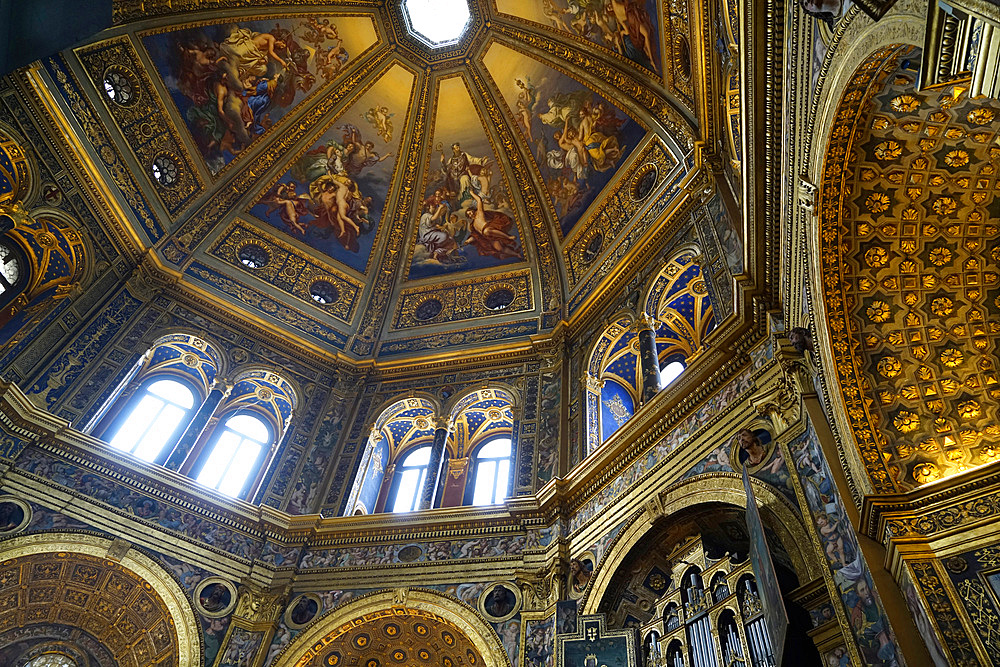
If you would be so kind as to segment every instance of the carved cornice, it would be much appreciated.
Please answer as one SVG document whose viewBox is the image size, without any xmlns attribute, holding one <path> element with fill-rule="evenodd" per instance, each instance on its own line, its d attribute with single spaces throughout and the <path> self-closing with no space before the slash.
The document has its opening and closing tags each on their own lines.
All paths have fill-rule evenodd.
<svg viewBox="0 0 1000 667">
<path fill-rule="evenodd" d="M 953 532 L 966 531 L 985 523 L 994 524 L 1000 516 L 1000 461 L 949 478 L 940 483 L 925 486 L 903 494 L 867 496 L 863 503 L 860 528 L 866 535 L 889 546 L 900 541 L 916 540 L 926 542 L 944 537 Z"/>
</svg>

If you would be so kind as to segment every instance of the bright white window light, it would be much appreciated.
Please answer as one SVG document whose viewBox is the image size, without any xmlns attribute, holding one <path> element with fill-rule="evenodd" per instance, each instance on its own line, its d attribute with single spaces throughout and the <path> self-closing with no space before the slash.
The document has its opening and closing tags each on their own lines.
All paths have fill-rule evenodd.
<svg viewBox="0 0 1000 667">
<path fill-rule="evenodd" d="M 113 447 L 129 452 L 146 461 L 153 461 L 176 430 L 184 418 L 188 416 L 194 405 L 194 396 L 188 388 L 179 382 L 172 380 L 159 380 L 149 385 L 145 390 L 143 395 L 110 442 Z"/>
<path fill-rule="evenodd" d="M 432 48 L 438 48 L 452 45 L 458 42 L 466 30 L 471 16 L 467 0 L 403 0 L 403 12 L 409 32 L 415 37 Z"/>
<path fill-rule="evenodd" d="M 238 414 L 227 419 L 221 433 L 209 457 L 198 476 L 198 481 L 223 493 L 232 496 L 238 496 L 244 486 L 258 459 L 260 453 L 270 442 L 270 431 L 261 419 L 247 414 Z"/>
<path fill-rule="evenodd" d="M 476 455 L 475 478 L 475 486 L 473 496 L 473 505 L 480 506 L 492 505 L 501 503 L 507 495 L 510 471 L 511 440 L 504 438 L 494 440 L 483 446 Z"/>
<path fill-rule="evenodd" d="M 682 362 L 677 361 L 673 361 L 663 368 L 660 373 L 661 387 L 665 387 L 675 380 L 686 368 Z"/>
<path fill-rule="evenodd" d="M 403 461 L 397 489 L 393 505 L 393 512 L 408 512 L 417 510 L 419 505 L 419 497 L 425 483 L 430 459 L 431 447 L 427 446 L 412 451 Z"/>
</svg>

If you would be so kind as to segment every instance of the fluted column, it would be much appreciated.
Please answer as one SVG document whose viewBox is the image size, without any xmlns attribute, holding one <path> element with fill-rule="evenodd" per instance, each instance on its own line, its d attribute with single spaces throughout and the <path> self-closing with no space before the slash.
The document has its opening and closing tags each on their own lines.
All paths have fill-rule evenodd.
<svg viewBox="0 0 1000 667">
<path fill-rule="evenodd" d="M 179 470 L 184 463 L 188 455 L 207 428 L 215 411 L 219 405 L 229 394 L 233 387 L 229 382 L 216 380 L 206 398 L 201 405 L 185 431 L 166 459 L 165 467 L 171 470 Z"/>
<path fill-rule="evenodd" d="M 432 508 L 433 502 L 441 475 L 444 450 L 449 431 L 450 424 L 442 418 L 436 418 L 435 423 L 436 427 L 425 483 L 421 493 L 419 509 L 423 510 Z"/>
<path fill-rule="evenodd" d="M 639 365 L 641 373 L 641 402 L 645 403 L 658 393 L 661 389 L 659 360 L 656 345 L 655 320 L 647 314 L 643 314 L 636 322 L 634 326 L 638 338 L 639 358 Z"/>
</svg>

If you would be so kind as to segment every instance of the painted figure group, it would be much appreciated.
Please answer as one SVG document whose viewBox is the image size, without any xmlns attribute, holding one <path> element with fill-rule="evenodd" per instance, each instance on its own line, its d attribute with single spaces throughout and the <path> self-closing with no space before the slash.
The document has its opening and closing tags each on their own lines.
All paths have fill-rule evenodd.
<svg viewBox="0 0 1000 667">
<path fill-rule="evenodd" d="M 268 205 L 267 215 L 277 212 L 290 234 L 305 236 L 310 227 L 318 229 L 317 236 L 324 238 L 334 236 L 342 246 L 352 252 L 358 252 L 358 237 L 372 230 L 373 222 L 369 218 L 369 207 L 373 198 L 362 194 L 357 177 L 367 169 L 390 157 L 391 153 L 380 155 L 372 141 L 366 141 L 357 127 L 351 124 L 345 124 L 339 127 L 342 132 L 341 141 L 333 141 L 309 151 L 297 161 L 290 172 L 291 179 L 277 183 L 262 202 Z M 308 183 L 308 192 L 298 192 L 299 183 Z"/>
<path fill-rule="evenodd" d="M 269 31 L 259 32 L 245 25 L 191 29 L 173 37 L 174 52 L 169 66 L 171 87 L 185 100 L 183 112 L 195 140 L 213 172 L 218 172 L 227 160 L 248 146 L 274 123 L 273 114 L 283 112 L 294 104 L 297 93 L 306 94 L 316 87 L 317 77 L 330 82 L 341 72 L 349 57 L 340 38 L 336 25 L 328 20 L 309 17 L 301 21 L 278 22 Z"/>
<path fill-rule="evenodd" d="M 429 182 L 429 195 L 423 200 L 418 226 L 417 241 L 426 259 L 444 265 L 457 265 L 468 261 L 462 250 L 469 245 L 482 257 L 491 257 L 497 260 L 523 257 L 516 233 L 516 227 L 509 207 L 498 186 L 493 183 L 493 163 L 490 158 L 470 155 L 458 142 L 452 144 L 450 156 L 446 154 L 440 144 L 436 147 L 440 155 L 440 166 Z"/>
</svg>

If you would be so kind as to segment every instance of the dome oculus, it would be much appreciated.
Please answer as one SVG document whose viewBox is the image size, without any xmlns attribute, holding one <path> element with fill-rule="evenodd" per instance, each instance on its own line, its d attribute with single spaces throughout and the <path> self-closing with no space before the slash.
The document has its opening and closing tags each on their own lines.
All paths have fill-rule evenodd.
<svg viewBox="0 0 1000 667">
<path fill-rule="evenodd" d="M 439 48 L 456 44 L 461 38 L 467 29 L 471 16 L 467 0 L 402 0 L 402 12 L 407 28 L 411 35 L 431 48 Z"/>
</svg>

